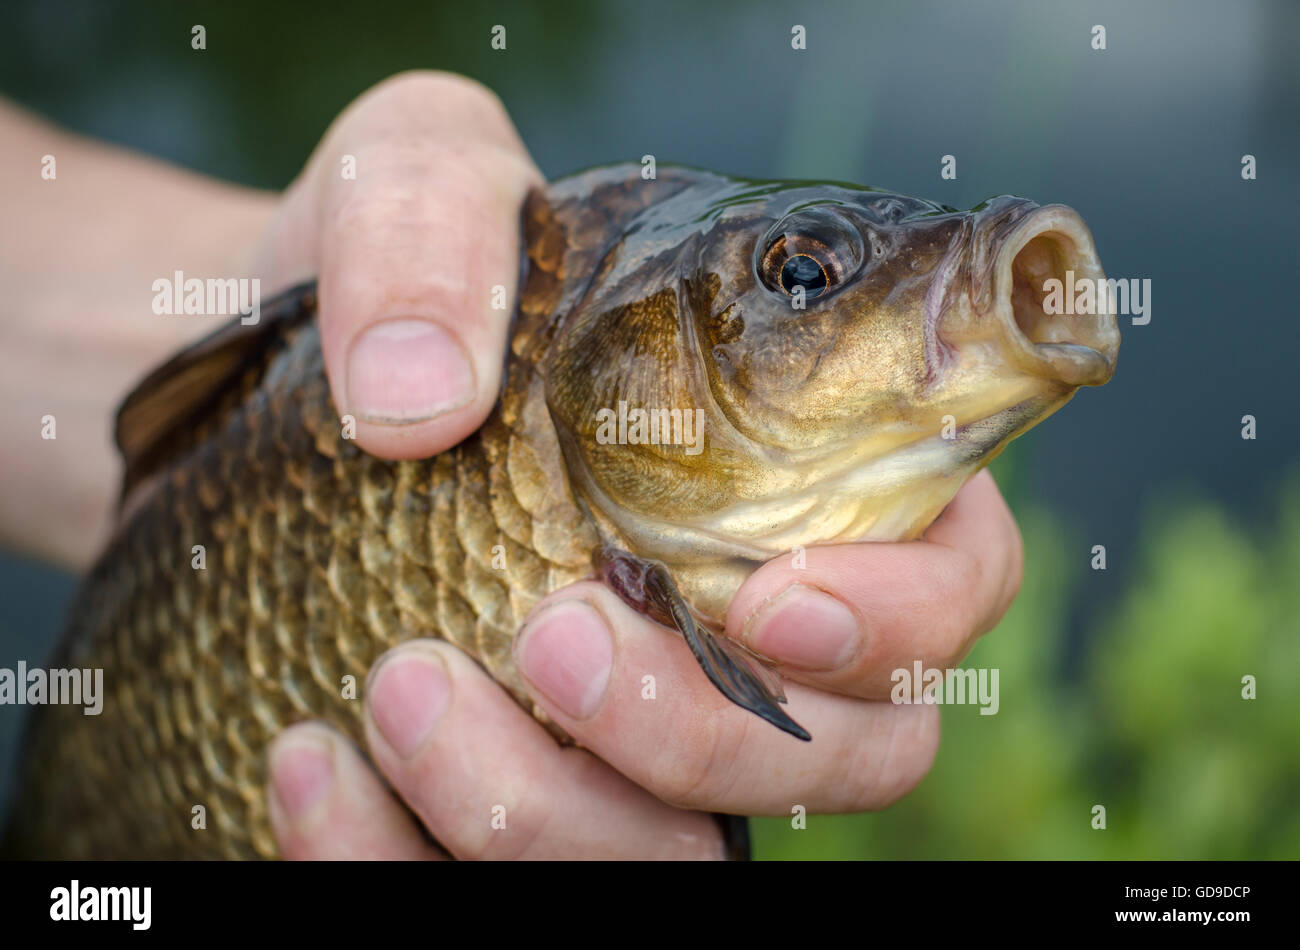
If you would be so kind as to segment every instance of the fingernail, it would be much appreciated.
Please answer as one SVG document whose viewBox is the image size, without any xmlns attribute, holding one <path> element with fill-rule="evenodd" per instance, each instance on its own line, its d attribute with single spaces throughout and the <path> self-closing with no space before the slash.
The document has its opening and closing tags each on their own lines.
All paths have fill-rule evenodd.
<svg viewBox="0 0 1300 950">
<path fill-rule="evenodd" d="M 325 737 L 308 730 L 291 734 L 273 746 L 270 767 L 273 789 L 288 818 L 295 822 L 326 796 L 334 780 L 334 751 L 332 743 Z"/>
<path fill-rule="evenodd" d="M 550 606 L 526 623 L 516 643 L 516 657 L 521 672 L 541 693 L 570 717 L 580 720 L 588 718 L 599 708 L 611 675 L 613 656 L 612 636 L 601 614 L 586 601 L 572 600 Z"/>
<path fill-rule="evenodd" d="M 744 639 L 752 649 L 772 659 L 811 670 L 831 670 L 844 665 L 854 653 L 861 633 L 857 618 L 843 603 L 824 593 L 795 583 L 763 606 L 745 625 Z"/>
<path fill-rule="evenodd" d="M 464 349 L 454 337 L 435 323 L 420 319 L 396 319 L 377 324 L 367 329 L 353 344 L 347 367 L 348 411 L 364 421 L 381 424 L 398 425 L 425 421 L 468 404 L 475 396 L 474 374 Z"/>
<path fill-rule="evenodd" d="M 380 734 L 401 758 L 409 758 L 423 745 L 450 703 L 451 682 L 444 660 L 431 650 L 406 647 L 380 661 L 372 673 L 367 688 L 368 701 L 371 715 Z"/>
</svg>

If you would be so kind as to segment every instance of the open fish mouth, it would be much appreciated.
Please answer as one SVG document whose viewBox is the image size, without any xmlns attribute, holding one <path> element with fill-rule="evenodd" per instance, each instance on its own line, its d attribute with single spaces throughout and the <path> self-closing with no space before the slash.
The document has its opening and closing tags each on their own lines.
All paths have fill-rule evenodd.
<svg viewBox="0 0 1300 950">
<path fill-rule="evenodd" d="M 1037 208 L 1019 221 L 1005 240 L 994 265 L 996 317 L 1004 326 L 1011 360 L 1022 370 L 1072 386 L 1096 386 L 1106 383 L 1114 372 L 1120 337 L 1105 278 L 1087 227 L 1075 211 L 1060 204 Z M 1075 312 L 1074 299 L 1075 289 L 1091 287 L 1087 312 Z"/>
</svg>

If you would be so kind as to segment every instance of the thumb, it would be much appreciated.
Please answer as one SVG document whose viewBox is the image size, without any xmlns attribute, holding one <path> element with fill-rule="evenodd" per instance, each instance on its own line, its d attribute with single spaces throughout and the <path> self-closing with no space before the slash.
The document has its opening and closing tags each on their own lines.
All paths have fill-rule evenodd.
<svg viewBox="0 0 1300 950">
<path fill-rule="evenodd" d="M 336 122 L 313 157 L 301 183 L 286 198 L 299 229 L 308 222 L 307 243 L 315 243 L 319 283 L 321 344 L 332 393 L 339 412 L 356 418 L 356 442 L 364 450 L 386 458 L 425 458 L 458 443 L 482 425 L 497 396 L 518 275 L 520 210 L 528 189 L 542 181 L 497 97 L 477 83 L 447 74 L 411 73 L 392 78 L 359 98 Z"/>
</svg>

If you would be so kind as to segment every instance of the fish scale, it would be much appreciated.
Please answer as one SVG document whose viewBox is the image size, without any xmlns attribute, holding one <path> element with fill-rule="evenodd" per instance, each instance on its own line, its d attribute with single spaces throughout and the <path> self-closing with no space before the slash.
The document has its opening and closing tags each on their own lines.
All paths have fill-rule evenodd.
<svg viewBox="0 0 1300 950">
<path fill-rule="evenodd" d="M 233 415 L 221 433 L 170 474 L 107 552 L 87 584 L 91 601 L 74 610 L 67 665 L 103 667 L 107 694 L 101 716 L 84 716 L 79 706 L 48 706 L 33 739 L 27 785 L 46 797 L 22 833 L 31 851 L 50 857 L 271 857 L 277 854 L 266 811 L 264 748 L 281 728 L 303 719 L 324 719 L 362 743 L 361 702 L 367 670 L 384 651 L 411 637 L 443 637 L 476 659 L 526 707 L 533 708 L 512 665 L 511 641 L 524 616 L 546 593 L 590 574 L 594 534 L 577 531 L 562 550 L 548 544 L 549 561 L 529 545 L 537 522 L 512 491 L 508 466 L 487 461 L 530 449 L 505 425 L 503 407 L 474 438 L 431 460 L 387 462 L 363 455 L 347 440 L 325 441 L 321 430 L 342 431 L 329 399 L 315 328 L 306 328 L 297 336 L 268 377 L 302 379 L 292 398 L 278 402 L 275 390 L 260 392 Z M 191 545 L 206 545 L 206 570 L 191 568 Z M 207 809 L 207 830 L 191 829 L 191 808 Z M 493 546 L 508 542 L 502 570 L 492 568 Z M 355 677 L 357 699 L 343 698 L 347 676 Z M 112 816 L 104 815 L 106 785 L 113 789 Z M 103 820 L 67 823 L 68 816 L 97 815 Z"/>
<path fill-rule="evenodd" d="M 278 855 L 267 816 L 265 747 L 280 730 L 297 721 L 320 718 L 362 744 L 362 699 L 367 672 L 382 652 L 416 636 L 445 638 L 480 662 L 520 703 L 540 717 L 514 671 L 512 640 L 525 615 L 547 593 L 591 574 L 595 533 L 571 500 L 547 489 L 533 435 L 511 430 L 526 413 L 531 367 L 519 356 L 511 358 L 511 383 L 485 426 L 459 446 L 432 459 L 394 462 L 369 457 L 342 436 L 343 426 L 330 398 L 316 328 L 310 325 L 294 332 L 284 351 L 243 385 L 243 399 L 222 421 L 195 434 L 198 447 L 170 470 L 107 549 L 85 584 L 56 666 L 103 667 L 106 693 L 101 716 L 84 716 L 79 706 L 46 706 L 32 730 L 15 829 L 19 851 L 49 857 L 254 858 Z M 192 545 L 205 545 L 206 569 L 191 568 Z M 206 808 L 206 830 L 190 827 L 195 805 Z M 343 698 L 346 678 L 353 677 L 355 699 Z M 505 552 L 494 568 L 494 547 Z"/>
<path fill-rule="evenodd" d="M 1050 326 L 1036 310 L 1035 280 L 1062 269 L 1104 278 L 1084 224 L 1071 210 L 1003 196 L 968 213 L 870 188 L 801 182 L 760 183 L 660 165 L 656 181 L 627 165 L 587 171 L 529 194 L 522 220 L 526 261 L 500 397 L 483 427 L 455 448 L 426 460 L 386 461 L 359 451 L 330 397 L 315 319 L 315 285 L 298 287 L 263 306 L 258 327 L 232 322 L 146 377 L 119 412 L 117 439 L 127 464 L 123 508 L 115 536 L 82 585 L 53 668 L 103 668 L 102 714 L 87 717 L 77 705 L 45 705 L 33 713 L 7 846 L 16 853 L 49 858 L 252 858 L 278 854 L 268 821 L 265 750 L 292 722 L 321 718 L 361 744 L 365 677 L 380 654 L 411 637 L 441 637 L 467 652 L 562 741 L 572 741 L 532 703 L 512 662 L 512 641 L 522 621 L 547 593 L 598 573 L 634 608 L 678 628 L 703 671 L 725 698 L 801 740 L 810 736 L 779 707 L 780 691 L 758 657 L 717 633 L 734 591 L 763 562 L 808 544 L 917 539 L 965 482 L 1013 438 L 1067 402 L 1079 385 L 1101 385 L 1113 372 L 1119 340 L 1113 314 Z M 625 408 L 696 412 L 697 445 L 602 438 L 601 415 Z M 792 308 L 777 251 L 828 255 L 825 296 Z M 204 807 L 206 828 L 192 827 L 194 807 Z M 947 418 L 957 422 L 951 439 L 938 430 Z"/>
</svg>

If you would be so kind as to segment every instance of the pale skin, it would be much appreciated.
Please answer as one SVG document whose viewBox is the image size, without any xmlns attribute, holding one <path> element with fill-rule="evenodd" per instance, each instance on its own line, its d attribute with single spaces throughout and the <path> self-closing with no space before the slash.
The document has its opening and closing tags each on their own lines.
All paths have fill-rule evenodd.
<svg viewBox="0 0 1300 950">
<path fill-rule="evenodd" d="M 574 585 L 549 596 L 529 617 L 516 642 L 515 657 L 535 699 L 583 748 L 561 747 L 473 662 L 446 643 L 412 640 L 377 661 L 365 691 L 366 753 L 323 725 L 309 722 L 287 729 L 271 746 L 270 808 L 280 847 L 288 858 L 698 858 L 722 856 L 721 836 L 708 811 L 788 816 L 797 804 L 811 813 L 876 810 L 907 794 L 929 770 L 940 739 L 937 707 L 889 703 L 890 672 L 920 659 L 927 667 L 953 667 L 1004 614 L 1020 585 L 1022 554 L 1019 530 L 987 472 L 971 480 L 920 542 L 811 548 L 801 571 L 782 558 L 765 565 L 744 584 L 727 613 L 727 632 L 781 663 L 791 713 L 816 739 L 802 744 L 729 703 L 706 681 L 677 634 L 643 618 L 594 581 Z M 112 412 L 136 379 L 213 324 L 151 313 L 152 281 L 180 268 L 189 276 L 260 276 L 265 296 L 305 277 L 320 276 L 322 346 L 335 402 L 356 416 L 360 447 L 387 458 L 428 457 L 458 442 L 484 422 L 499 385 L 509 314 L 490 307 L 492 285 L 514 289 L 518 257 L 518 209 L 527 189 L 542 180 L 499 101 L 480 85 L 446 74 L 408 72 L 376 86 L 339 115 L 290 189 L 278 195 L 231 186 L 63 132 L 0 102 L 0 201 L 10 225 L 0 231 L 0 406 L 0 440 L 8 447 L 0 492 L 0 541 L 67 567 L 82 568 L 93 559 L 108 530 L 120 469 L 111 441 Z M 40 418 L 56 415 L 58 439 L 39 440 Z M 642 700 L 642 676 L 655 674 L 657 701 Z M 55 181 L 39 176 L 46 153 L 58 160 Z M 356 179 L 340 174 L 345 155 L 356 157 Z M 429 845 L 406 808 L 446 850 Z"/>
</svg>

